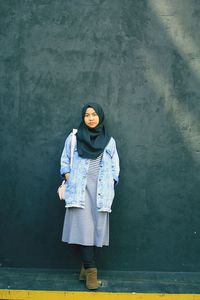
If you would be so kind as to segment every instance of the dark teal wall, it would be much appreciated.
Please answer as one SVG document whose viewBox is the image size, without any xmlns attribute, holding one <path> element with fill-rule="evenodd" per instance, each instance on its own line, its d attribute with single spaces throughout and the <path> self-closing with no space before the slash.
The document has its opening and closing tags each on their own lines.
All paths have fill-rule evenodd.
<svg viewBox="0 0 200 300">
<path fill-rule="evenodd" d="M 111 217 L 111 236 L 110 247 L 97 251 L 99 267 L 103 269 L 171 271 L 199 271 L 200 233 L 200 43 L 199 27 L 200 2 L 193 0 L 160 1 L 156 0 L 127 0 L 123 1 L 95 0 L 52 1 L 48 0 L 0 0 L 0 98 L 1 104 L 0 127 L 0 171 L 0 265 L 5 266 L 18 266 L 79 268 L 79 262 L 75 253 L 60 241 L 64 214 L 64 203 L 60 202 L 55 192 L 60 181 L 59 172 L 59 161 L 65 138 L 72 128 L 78 125 L 82 105 L 89 100 L 96 101 L 103 105 L 107 118 L 107 125 L 116 139 L 121 160 L 121 180 L 117 189 Z"/>
</svg>

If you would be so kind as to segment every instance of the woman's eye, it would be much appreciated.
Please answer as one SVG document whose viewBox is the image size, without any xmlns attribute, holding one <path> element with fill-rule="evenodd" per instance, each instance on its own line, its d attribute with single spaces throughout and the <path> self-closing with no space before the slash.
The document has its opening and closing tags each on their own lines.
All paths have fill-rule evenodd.
<svg viewBox="0 0 200 300">
<path fill-rule="evenodd" d="M 95 113 L 93 113 L 92 116 L 95 117 L 98 115 Z M 90 117 L 90 115 L 85 115 L 85 117 Z"/>
</svg>

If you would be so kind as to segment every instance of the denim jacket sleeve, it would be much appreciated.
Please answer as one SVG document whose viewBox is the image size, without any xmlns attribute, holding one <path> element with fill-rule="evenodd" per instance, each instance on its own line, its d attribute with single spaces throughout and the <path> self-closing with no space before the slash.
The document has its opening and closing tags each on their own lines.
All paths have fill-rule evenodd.
<svg viewBox="0 0 200 300">
<path fill-rule="evenodd" d="M 115 185 L 117 185 L 119 181 L 119 175 L 120 169 L 119 162 L 119 158 L 116 146 L 116 143 L 114 139 L 113 138 L 114 145 L 114 149 L 112 157 L 112 168 L 113 178 L 115 182 Z"/>
<path fill-rule="evenodd" d="M 69 134 L 69 135 L 66 140 L 65 143 L 64 148 L 62 153 L 60 162 L 61 164 L 60 172 L 61 176 L 65 177 L 64 176 L 64 174 L 69 173 L 70 173 L 70 154 L 71 144 L 71 140 L 72 134 Z"/>
</svg>

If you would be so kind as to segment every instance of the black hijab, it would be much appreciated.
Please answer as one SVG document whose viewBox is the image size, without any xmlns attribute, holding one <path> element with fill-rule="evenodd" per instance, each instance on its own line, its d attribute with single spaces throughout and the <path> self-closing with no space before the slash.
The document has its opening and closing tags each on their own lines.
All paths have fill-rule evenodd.
<svg viewBox="0 0 200 300">
<path fill-rule="evenodd" d="M 82 121 L 79 126 L 77 134 L 77 148 L 79 156 L 83 157 L 84 158 L 94 159 L 98 157 L 104 150 L 110 139 L 110 136 L 105 128 L 104 123 L 104 112 L 102 108 L 99 104 L 90 102 L 92 103 L 88 103 L 83 107 L 82 112 Z M 86 111 L 89 107 L 93 108 L 97 114 L 99 118 L 99 124 L 94 128 L 90 128 L 85 124 L 84 119 Z"/>
</svg>

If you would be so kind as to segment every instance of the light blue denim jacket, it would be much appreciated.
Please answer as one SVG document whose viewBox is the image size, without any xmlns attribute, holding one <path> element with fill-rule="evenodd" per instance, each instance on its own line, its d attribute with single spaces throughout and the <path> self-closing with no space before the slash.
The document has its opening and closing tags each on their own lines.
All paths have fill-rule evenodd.
<svg viewBox="0 0 200 300">
<path fill-rule="evenodd" d="M 69 179 L 66 183 L 65 199 L 66 207 L 75 207 L 84 208 L 85 204 L 85 192 L 90 159 L 83 158 L 78 155 L 77 146 L 75 143 L 72 167 L 70 169 L 70 160 L 71 144 L 72 132 L 67 138 L 65 142 L 64 148 L 61 157 L 61 165 L 60 172 L 62 176 L 66 173 L 70 173 Z M 111 207 L 114 197 L 115 192 L 114 189 L 114 184 L 119 182 L 119 159 L 116 147 L 115 141 L 112 137 L 104 150 L 102 158 L 100 165 L 99 173 L 97 185 L 97 210 L 100 211 L 111 212 Z"/>
</svg>

